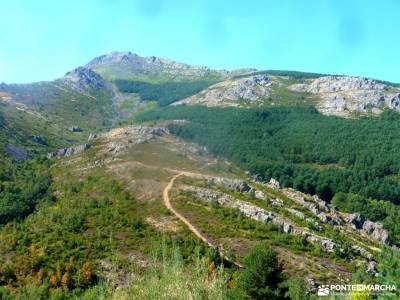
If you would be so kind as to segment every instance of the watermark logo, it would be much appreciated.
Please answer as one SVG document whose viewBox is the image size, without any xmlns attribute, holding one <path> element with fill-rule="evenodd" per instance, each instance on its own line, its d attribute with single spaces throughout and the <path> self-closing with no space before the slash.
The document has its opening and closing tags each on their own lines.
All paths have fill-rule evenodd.
<svg viewBox="0 0 400 300">
<path fill-rule="evenodd" d="M 330 293 L 330 287 L 327 285 L 322 285 L 318 287 L 317 295 L 320 296 L 328 296 Z"/>
<path fill-rule="evenodd" d="M 317 296 L 321 296 L 322 297 L 332 295 L 332 294 L 337 295 L 356 295 L 360 293 L 365 293 L 378 295 L 390 294 L 394 294 L 397 289 L 395 285 L 390 285 L 368 284 L 333 284 L 329 285 L 322 285 L 318 286 L 317 292 Z"/>
</svg>

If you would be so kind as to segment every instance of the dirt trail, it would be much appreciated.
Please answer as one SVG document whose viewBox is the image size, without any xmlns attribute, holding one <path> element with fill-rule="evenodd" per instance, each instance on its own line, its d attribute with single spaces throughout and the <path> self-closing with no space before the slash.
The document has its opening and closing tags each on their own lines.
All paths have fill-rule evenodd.
<svg viewBox="0 0 400 300">
<path fill-rule="evenodd" d="M 198 230 L 194 225 L 190 223 L 188 219 L 187 219 L 174 208 L 171 204 L 169 196 L 169 192 L 173 186 L 174 183 L 177 178 L 183 175 L 189 175 L 187 174 L 191 172 L 181 172 L 172 177 L 172 178 L 165 188 L 163 192 L 163 198 L 165 206 L 177 217 L 184 223 L 188 226 L 189 230 L 193 232 L 196 236 L 206 243 L 211 247 L 216 248 L 214 249 L 218 249 L 220 248 L 216 245 L 209 239 Z M 232 263 L 241 268 L 244 266 L 237 262 L 231 260 L 227 257 L 224 254 L 221 250 L 219 250 L 222 257 L 226 260 Z M 195 175 L 199 175 L 201 174 L 197 174 Z"/>
</svg>

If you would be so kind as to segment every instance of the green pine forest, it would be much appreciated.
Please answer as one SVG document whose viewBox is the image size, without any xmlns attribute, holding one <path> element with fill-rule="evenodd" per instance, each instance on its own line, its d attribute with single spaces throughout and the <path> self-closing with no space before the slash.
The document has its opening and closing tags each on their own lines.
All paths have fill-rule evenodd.
<svg viewBox="0 0 400 300">
<path fill-rule="evenodd" d="M 264 181 L 274 177 L 285 187 L 291 187 L 310 194 L 317 194 L 326 201 L 333 201 L 342 211 L 357 212 L 375 221 L 382 221 L 392 235 L 392 241 L 398 244 L 400 235 L 400 216 L 398 207 L 400 196 L 399 176 L 400 172 L 400 135 L 400 114 L 393 111 L 386 111 L 378 117 L 343 118 L 322 115 L 314 107 L 280 107 L 247 109 L 225 108 L 212 108 L 189 106 L 181 106 L 146 112 L 140 117 L 141 121 L 168 119 L 182 119 L 190 121 L 182 125 L 170 124 L 170 130 L 182 138 L 206 146 L 210 152 L 227 158 L 254 175 L 259 175 Z"/>
</svg>

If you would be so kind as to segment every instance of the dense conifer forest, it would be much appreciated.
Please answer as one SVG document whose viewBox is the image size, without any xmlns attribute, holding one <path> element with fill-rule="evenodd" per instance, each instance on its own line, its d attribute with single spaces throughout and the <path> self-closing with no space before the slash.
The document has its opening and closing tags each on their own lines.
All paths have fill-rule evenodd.
<svg viewBox="0 0 400 300">
<path fill-rule="evenodd" d="M 141 118 L 144 121 L 163 119 L 184 119 L 190 121 L 182 125 L 169 125 L 172 132 L 188 140 L 207 146 L 210 152 L 226 157 L 251 173 L 259 175 L 265 180 L 275 177 L 284 187 L 292 187 L 307 193 L 316 194 L 328 201 L 334 200 L 340 209 L 350 212 L 359 212 L 372 220 L 383 221 L 386 227 L 397 237 L 399 230 L 397 225 L 399 218 L 397 206 L 400 198 L 399 174 L 400 170 L 400 135 L 400 115 L 393 111 L 386 111 L 378 117 L 342 118 L 322 115 L 315 108 L 297 107 L 256 108 L 252 109 L 215 108 L 182 106 L 144 113 Z M 382 202 L 373 199 L 386 200 Z"/>
</svg>

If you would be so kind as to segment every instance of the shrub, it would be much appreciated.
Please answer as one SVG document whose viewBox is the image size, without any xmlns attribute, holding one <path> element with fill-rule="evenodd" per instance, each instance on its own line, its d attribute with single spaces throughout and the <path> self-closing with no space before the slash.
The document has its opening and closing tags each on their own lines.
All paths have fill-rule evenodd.
<svg viewBox="0 0 400 300">
<path fill-rule="evenodd" d="M 278 261 L 276 254 L 264 241 L 253 248 L 249 254 L 245 259 L 246 268 L 242 272 L 238 279 L 236 291 L 237 295 L 241 294 L 252 299 L 281 299 L 283 296 L 283 290 L 278 286 L 283 282 L 282 269 Z"/>
</svg>

